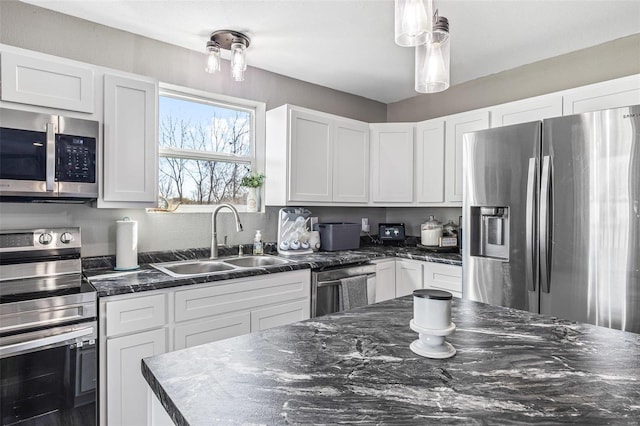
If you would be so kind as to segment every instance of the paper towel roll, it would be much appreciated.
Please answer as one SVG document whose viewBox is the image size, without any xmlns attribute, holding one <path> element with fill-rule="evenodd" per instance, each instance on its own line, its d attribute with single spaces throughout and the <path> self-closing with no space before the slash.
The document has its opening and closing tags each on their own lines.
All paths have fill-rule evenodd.
<svg viewBox="0 0 640 426">
<path fill-rule="evenodd" d="M 133 221 L 126 217 L 122 220 L 116 221 L 117 225 L 116 246 L 116 270 L 130 270 L 139 268 L 137 257 L 138 233 L 138 226 L 137 221 Z"/>
</svg>

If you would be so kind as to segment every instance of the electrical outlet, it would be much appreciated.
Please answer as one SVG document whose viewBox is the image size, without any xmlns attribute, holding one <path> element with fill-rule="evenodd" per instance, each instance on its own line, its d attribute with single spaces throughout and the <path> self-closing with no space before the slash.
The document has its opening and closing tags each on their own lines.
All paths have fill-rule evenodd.
<svg viewBox="0 0 640 426">
<path fill-rule="evenodd" d="M 362 218 L 362 232 L 368 232 L 370 231 L 370 227 L 369 223 L 368 218 Z"/>
</svg>

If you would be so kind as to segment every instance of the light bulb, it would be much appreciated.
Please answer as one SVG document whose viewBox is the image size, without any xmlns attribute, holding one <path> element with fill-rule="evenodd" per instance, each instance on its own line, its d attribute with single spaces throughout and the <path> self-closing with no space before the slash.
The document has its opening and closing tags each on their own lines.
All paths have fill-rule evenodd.
<svg viewBox="0 0 640 426">
<path fill-rule="evenodd" d="M 209 73 L 215 73 L 220 71 L 221 64 L 220 51 L 219 47 L 212 42 L 207 42 L 207 61 L 205 71 Z"/>
<path fill-rule="evenodd" d="M 442 22 L 440 27 L 435 29 L 431 35 L 428 42 L 422 45 L 416 47 L 415 62 L 415 91 L 422 93 L 434 93 L 443 91 L 450 87 L 450 40 L 448 30 L 444 26 L 446 18 L 441 18 Z"/>
<path fill-rule="evenodd" d="M 395 0 L 395 40 L 398 45 L 406 47 L 419 45 L 425 43 L 432 28 L 432 0 Z"/>
<path fill-rule="evenodd" d="M 245 44 L 240 42 L 233 42 L 231 45 L 231 68 L 232 76 L 235 81 L 244 81 L 244 71 L 246 70 L 247 66 L 246 58 L 245 54 L 246 48 Z"/>
</svg>

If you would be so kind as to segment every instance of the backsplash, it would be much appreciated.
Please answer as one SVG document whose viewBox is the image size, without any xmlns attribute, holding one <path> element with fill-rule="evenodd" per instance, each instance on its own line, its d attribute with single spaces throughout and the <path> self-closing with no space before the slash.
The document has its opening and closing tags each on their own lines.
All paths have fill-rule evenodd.
<svg viewBox="0 0 640 426">
<path fill-rule="evenodd" d="M 116 221 L 126 217 L 138 221 L 138 253 L 171 250 L 189 249 L 195 247 L 209 247 L 211 242 L 211 213 L 149 213 L 141 209 L 97 209 L 89 205 L 1 203 L 0 229 L 22 229 L 40 227 L 69 226 L 80 226 L 82 233 L 82 257 L 108 256 L 115 254 L 116 238 Z M 437 219 L 443 223 L 450 219 L 457 223 L 461 208 L 420 208 L 416 207 L 398 208 L 366 207 L 309 207 L 314 216 L 318 217 L 320 222 L 347 222 L 360 223 L 362 217 L 368 217 L 372 235 L 377 234 L 378 224 L 386 222 L 405 222 L 407 235 L 420 236 L 420 225 L 431 215 L 435 215 Z M 267 207 L 265 213 L 239 213 L 245 232 L 236 233 L 232 214 L 222 210 L 218 216 L 218 239 L 221 244 L 226 234 L 228 245 L 250 244 L 257 229 L 262 230 L 263 240 L 267 242 L 276 241 L 278 207 Z"/>
</svg>

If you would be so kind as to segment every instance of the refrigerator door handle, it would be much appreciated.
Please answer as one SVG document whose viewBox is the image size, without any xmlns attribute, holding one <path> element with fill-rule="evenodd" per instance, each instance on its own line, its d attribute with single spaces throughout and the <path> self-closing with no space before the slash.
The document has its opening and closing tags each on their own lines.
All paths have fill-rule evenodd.
<svg viewBox="0 0 640 426">
<path fill-rule="evenodd" d="M 539 233 L 540 255 L 540 282 L 541 290 L 547 293 L 550 293 L 550 265 L 551 247 L 549 246 L 550 228 L 550 219 L 551 181 L 551 169 L 550 156 L 543 156 L 541 183 L 540 210 L 540 224 Z"/>
<path fill-rule="evenodd" d="M 536 201 L 537 175 L 537 162 L 536 158 L 530 158 L 529 160 L 526 193 L 526 254 L 525 258 L 526 278 L 527 287 L 529 291 L 536 291 L 538 263 L 537 262 L 537 251 L 535 245 L 536 224 L 535 215 L 537 205 Z"/>
</svg>

